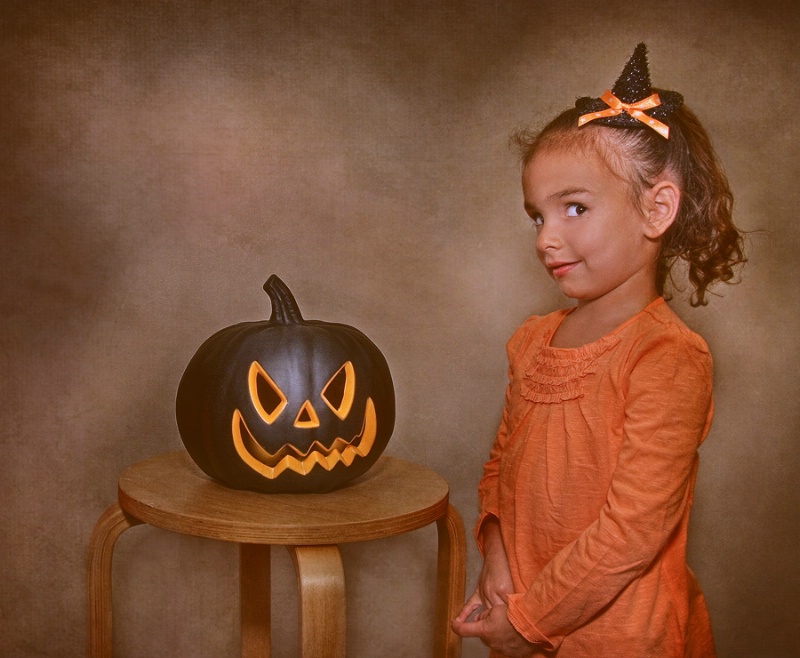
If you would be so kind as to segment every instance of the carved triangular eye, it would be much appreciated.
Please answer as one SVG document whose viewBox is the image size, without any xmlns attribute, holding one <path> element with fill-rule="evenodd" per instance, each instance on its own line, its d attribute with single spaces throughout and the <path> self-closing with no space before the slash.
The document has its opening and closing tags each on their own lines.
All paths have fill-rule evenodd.
<svg viewBox="0 0 800 658">
<path fill-rule="evenodd" d="M 354 400 L 355 392 L 355 371 L 352 362 L 348 361 L 335 374 L 324 387 L 321 395 L 324 401 L 328 406 L 339 418 L 343 420 L 348 416 Z"/>
<path fill-rule="evenodd" d="M 248 378 L 249 390 L 253 404 L 260 417 L 268 424 L 272 424 L 279 416 L 287 404 L 287 398 L 271 377 L 267 373 L 259 363 L 254 361 L 251 365 Z"/>
</svg>

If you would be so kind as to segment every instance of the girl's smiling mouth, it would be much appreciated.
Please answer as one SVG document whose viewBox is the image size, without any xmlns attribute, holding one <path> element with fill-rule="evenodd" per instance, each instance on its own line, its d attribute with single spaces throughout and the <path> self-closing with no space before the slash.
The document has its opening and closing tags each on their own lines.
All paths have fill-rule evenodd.
<svg viewBox="0 0 800 658">
<path fill-rule="evenodd" d="M 546 263 L 546 266 L 553 276 L 557 278 L 565 276 L 569 272 L 577 266 L 578 262 L 574 261 L 575 262 L 556 262 Z"/>
</svg>

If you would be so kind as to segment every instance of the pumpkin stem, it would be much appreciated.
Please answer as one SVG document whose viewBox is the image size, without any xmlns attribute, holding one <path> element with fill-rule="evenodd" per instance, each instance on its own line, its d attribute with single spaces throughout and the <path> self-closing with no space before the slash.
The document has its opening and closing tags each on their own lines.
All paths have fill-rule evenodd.
<svg viewBox="0 0 800 658">
<path fill-rule="evenodd" d="M 277 275 L 272 274 L 266 282 L 263 287 L 269 296 L 272 304 L 272 314 L 269 321 L 284 324 L 302 323 L 304 320 L 298 307 L 296 300 L 288 287 Z"/>
</svg>

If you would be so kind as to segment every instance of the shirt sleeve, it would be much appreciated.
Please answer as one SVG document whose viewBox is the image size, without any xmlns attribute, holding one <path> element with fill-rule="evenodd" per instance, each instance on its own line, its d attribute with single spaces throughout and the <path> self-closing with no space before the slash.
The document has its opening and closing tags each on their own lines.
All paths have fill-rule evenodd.
<svg viewBox="0 0 800 658">
<path fill-rule="evenodd" d="M 594 617 L 654 561 L 684 517 L 690 504 L 697 463 L 697 449 L 709 430 L 713 413 L 711 356 L 700 338 L 674 331 L 650 341 L 631 356 L 627 382 L 620 382 L 625 397 L 625 416 L 622 443 L 606 499 L 597 519 L 553 558 L 537 576 L 527 591 L 510 595 L 508 616 L 513 626 L 529 640 L 550 649 L 557 648 L 565 636 Z"/>
<path fill-rule="evenodd" d="M 488 459 L 484 466 L 483 475 L 478 487 L 479 501 L 479 517 L 474 530 L 475 537 L 480 551 L 483 556 L 483 548 L 481 534 L 482 526 L 489 517 L 500 518 L 499 505 L 499 486 L 501 458 L 505 447 L 508 434 L 508 411 L 514 377 L 513 364 L 517 362 L 516 356 L 525 344 L 530 341 L 530 331 L 528 326 L 538 318 L 532 317 L 516 331 L 507 344 L 506 348 L 509 364 L 508 375 L 509 383 L 506 389 L 503 417 Z"/>
<path fill-rule="evenodd" d="M 507 419 L 504 411 L 504 417 L 492 448 L 489 459 L 484 466 L 484 472 L 478 488 L 479 496 L 479 517 L 474 530 L 475 537 L 482 556 L 484 554 L 481 531 L 483 525 L 489 517 L 499 518 L 498 491 L 500 461 L 507 434 Z"/>
</svg>

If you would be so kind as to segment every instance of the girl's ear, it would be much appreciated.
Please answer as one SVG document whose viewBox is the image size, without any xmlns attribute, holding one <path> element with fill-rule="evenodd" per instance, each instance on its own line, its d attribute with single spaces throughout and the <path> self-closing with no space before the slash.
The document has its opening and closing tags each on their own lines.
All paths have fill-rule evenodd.
<svg viewBox="0 0 800 658">
<path fill-rule="evenodd" d="M 645 234 L 648 238 L 657 239 L 663 235 L 676 219 L 681 199 L 681 191 L 675 183 L 668 179 L 664 179 L 655 184 L 647 193 L 648 199 L 647 209 L 645 217 L 646 222 Z"/>
</svg>

